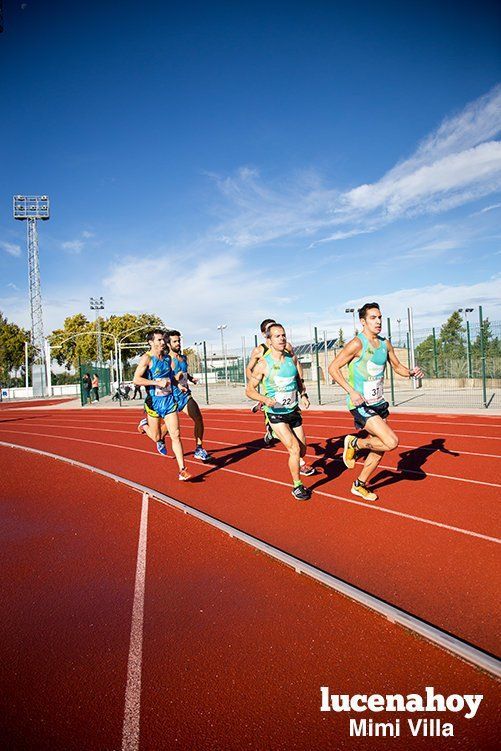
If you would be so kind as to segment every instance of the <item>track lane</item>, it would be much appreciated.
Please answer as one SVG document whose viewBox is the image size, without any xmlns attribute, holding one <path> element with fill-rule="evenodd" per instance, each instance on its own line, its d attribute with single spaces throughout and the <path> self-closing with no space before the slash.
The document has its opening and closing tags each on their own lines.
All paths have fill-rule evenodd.
<svg viewBox="0 0 501 751">
<path fill-rule="evenodd" d="M 407 474 L 382 469 L 376 475 L 376 489 L 383 495 L 378 504 L 399 512 L 475 531 L 490 536 L 501 536 L 501 508 L 498 500 L 499 488 L 490 485 L 458 484 L 450 493 L 450 483 L 447 477 L 437 477 L 423 473 Z M 245 441 L 239 444 L 232 444 L 232 434 L 227 439 L 218 431 L 218 442 L 211 441 L 209 429 L 206 445 L 218 460 L 228 465 L 237 463 L 241 471 L 267 478 L 288 482 L 287 453 L 281 448 L 261 450 L 261 440 Z M 39 421 L 17 428 L 18 434 L 67 435 L 70 441 L 81 440 L 85 442 L 97 441 L 96 446 L 120 445 L 135 449 L 139 448 L 139 453 L 154 449 L 146 437 L 131 431 L 120 429 L 61 426 Z M 307 461 L 319 469 L 319 475 L 304 481 L 315 490 L 351 498 L 350 489 L 353 476 L 345 468 L 339 456 L 335 457 L 307 453 Z M 184 441 L 188 456 L 193 451 L 194 441 L 185 434 Z M 259 457 L 260 465 L 256 468 L 255 459 L 256 453 Z M 461 503 L 457 503 L 457 495 L 461 492 Z M 0 436 L 6 430 L 0 425 Z M 433 492 L 429 492 L 432 482 Z"/>
<path fill-rule="evenodd" d="M 201 482 L 186 484 L 176 483 L 174 462 L 166 461 L 150 449 L 127 451 L 118 447 L 100 447 L 60 438 L 31 437 L 30 444 L 77 458 L 130 477 L 140 482 L 147 481 L 159 489 L 248 531 L 437 624 L 491 651 L 497 650 L 497 639 L 488 600 L 495 597 L 496 576 L 494 554 L 486 550 L 486 543 L 477 540 L 457 541 L 460 536 L 433 529 L 416 532 L 415 524 L 408 520 L 379 517 L 387 516 L 361 505 L 349 505 L 316 496 L 314 504 L 291 504 L 289 487 L 272 485 L 267 493 L 263 493 L 263 480 L 250 478 L 229 467 L 223 472 L 191 463 Z M 218 471 L 217 496 L 212 483 L 208 481 Z M 130 436 L 141 444 L 141 436 Z"/>
<path fill-rule="evenodd" d="M 350 601 L 191 518 L 152 501 L 149 516 L 142 674 L 140 748 L 224 748 L 229 751 L 255 746 L 256 738 L 269 751 L 308 751 L 312 748 L 342 748 L 348 740 L 348 718 L 319 713 L 319 687 L 326 684 L 347 693 L 410 693 L 430 684 L 442 693 L 478 693 L 486 697 L 474 722 L 448 712 L 441 720 L 454 722 L 456 738 L 434 738 L 436 751 L 485 748 L 495 729 L 499 684 L 481 672 Z M 44 549 L 47 543 L 28 534 L 41 518 L 50 527 L 46 506 L 32 502 L 37 488 L 49 499 L 52 486 L 73 489 L 70 505 L 64 492 L 50 504 L 80 533 L 56 544 L 63 563 L 37 580 L 37 588 L 65 597 L 67 587 L 99 578 L 106 576 L 107 587 L 94 589 L 90 598 L 78 597 L 76 619 L 72 604 L 59 603 L 64 621 L 63 639 L 72 647 L 68 654 L 60 650 L 60 612 L 47 609 L 47 620 L 27 623 L 35 638 L 22 646 L 21 667 L 30 678 L 19 698 L 7 691 L 11 723 L 5 741 L 12 740 L 12 747 L 36 751 L 97 751 L 119 747 L 118 723 L 125 685 L 125 649 L 117 650 L 112 619 L 116 619 L 123 640 L 123 630 L 130 626 L 131 576 L 127 574 L 127 588 L 123 588 L 124 569 L 131 570 L 136 551 L 140 496 L 109 480 L 43 457 L 24 456 L 21 451 L 0 449 L 2 460 L 10 450 L 10 493 L 22 490 L 14 512 L 25 502 L 24 476 L 33 478 L 28 503 L 32 515 L 24 540 L 15 539 L 19 555 L 26 544 Z M 78 652 L 87 641 L 100 645 L 100 619 L 114 650 L 92 654 Z M 28 569 L 12 597 L 21 601 L 33 599 L 32 570 Z M 104 512 L 120 524 L 104 546 L 98 538 L 111 528 L 94 524 Z M 50 675 L 42 693 L 31 671 L 46 661 L 50 653 Z M 360 749 L 386 750 L 387 739 L 357 739 Z M 403 750 L 409 747 L 409 731 L 392 740 L 392 747 Z M 82 561 L 77 578 L 68 577 L 67 561 Z M 413 748 L 428 748 L 428 738 L 413 739 Z M 19 663 L 9 674 L 9 681 L 19 681 Z M 382 713 L 377 720 L 394 721 L 394 715 Z M 13 652 L 8 650 L 3 666 L 11 664 Z M 129 514 L 135 534 L 131 538 L 127 522 Z M 93 628 L 84 628 L 94 610 Z M 114 610 L 116 589 L 121 606 Z M 78 667 L 68 672 L 68 662 Z M 89 497 L 100 501 L 89 505 Z"/>
</svg>

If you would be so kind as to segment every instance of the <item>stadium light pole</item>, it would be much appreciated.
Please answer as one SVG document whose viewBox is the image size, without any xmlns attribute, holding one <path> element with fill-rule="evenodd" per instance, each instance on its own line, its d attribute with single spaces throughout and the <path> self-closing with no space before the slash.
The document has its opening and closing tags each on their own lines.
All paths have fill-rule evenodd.
<svg viewBox="0 0 501 751">
<path fill-rule="evenodd" d="M 353 323 L 354 331 L 354 335 L 357 336 L 357 332 L 355 314 L 355 309 L 353 308 L 346 308 L 345 311 L 345 313 L 352 313 L 353 317 Z"/>
<path fill-rule="evenodd" d="M 29 274 L 29 288 L 31 323 L 31 343 L 34 348 L 34 354 L 32 366 L 32 378 L 33 396 L 45 396 L 46 386 L 46 369 L 45 346 L 41 292 L 37 224 L 38 220 L 47 221 L 50 216 L 49 200 L 47 196 L 31 196 L 15 195 L 13 199 L 13 215 L 15 220 L 27 221 L 27 243 Z"/>
<path fill-rule="evenodd" d="M 101 295 L 101 297 L 97 298 L 90 297 L 90 309 L 96 311 L 97 344 L 98 348 L 97 358 L 99 363 L 102 364 L 103 359 L 102 350 L 101 331 L 99 310 L 100 311 L 104 310 L 104 299 Z"/>
<path fill-rule="evenodd" d="M 201 364 L 201 359 L 199 347 L 202 346 L 203 342 L 194 342 L 194 346 L 196 347 L 197 357 L 198 362 L 197 364 L 197 368 L 200 368 L 200 372 L 202 371 Z"/>
<path fill-rule="evenodd" d="M 397 318 L 398 330 L 398 346 L 401 347 L 401 318 Z"/>
<path fill-rule="evenodd" d="M 221 333 L 221 342 L 224 361 L 225 375 L 225 384 L 228 385 L 228 381 L 227 362 L 226 353 L 224 343 L 224 331 L 227 327 L 227 324 L 222 324 L 216 327 Z"/>
<path fill-rule="evenodd" d="M 468 378 L 472 378 L 472 370 L 471 351 L 471 347 L 470 328 L 468 318 L 468 313 L 474 312 L 474 308 L 460 308 L 457 312 L 464 313 L 464 317 L 466 322 L 467 344 L 467 360 L 468 374 Z"/>
</svg>

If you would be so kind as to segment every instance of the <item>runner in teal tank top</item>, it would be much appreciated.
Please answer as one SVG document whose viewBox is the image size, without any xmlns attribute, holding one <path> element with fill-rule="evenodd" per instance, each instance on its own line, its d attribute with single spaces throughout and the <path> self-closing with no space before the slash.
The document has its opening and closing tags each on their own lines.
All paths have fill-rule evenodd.
<svg viewBox="0 0 501 751">
<path fill-rule="evenodd" d="M 272 426 L 274 433 L 287 449 L 289 454 L 289 467 L 293 482 L 292 495 L 299 500 L 308 500 L 312 493 L 301 483 L 300 474 L 308 475 L 315 474 L 315 469 L 306 465 L 300 468 L 300 462 L 306 453 L 306 440 L 302 424 L 302 417 L 299 408 L 299 398 L 306 410 L 309 406 L 309 401 L 294 358 L 286 349 L 287 341 L 284 327 L 279 323 L 269 325 L 267 342 L 269 349 L 259 360 L 250 374 L 245 394 L 252 399 L 263 404 L 267 418 Z M 258 384 L 263 384 L 263 394 L 257 390 Z"/>
<path fill-rule="evenodd" d="M 380 335 L 382 327 L 382 316 L 378 303 L 365 303 L 358 311 L 362 329 L 341 351 L 329 366 L 329 374 L 347 393 L 347 404 L 353 416 L 356 427 L 369 433 L 369 437 L 365 438 L 349 435 L 344 438 L 343 462 L 350 469 L 355 467 L 358 450 L 368 449 L 368 453 L 358 479 L 352 484 L 351 493 L 370 501 L 377 500 L 377 495 L 367 487 L 367 483 L 376 470 L 384 453 L 398 447 L 398 438 L 386 421 L 389 415 L 388 404 L 384 396 L 384 371 L 388 361 L 395 372 L 402 376 L 423 378 L 423 371 L 418 366 L 411 370 L 399 361 L 390 341 Z M 348 366 L 347 379 L 341 369 Z"/>
</svg>

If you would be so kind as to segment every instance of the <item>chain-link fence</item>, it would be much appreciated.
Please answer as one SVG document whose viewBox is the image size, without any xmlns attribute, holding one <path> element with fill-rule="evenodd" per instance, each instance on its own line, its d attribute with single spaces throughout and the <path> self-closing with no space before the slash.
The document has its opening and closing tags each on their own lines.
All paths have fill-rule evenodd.
<svg viewBox="0 0 501 751">
<path fill-rule="evenodd" d="M 385 320 L 382 335 L 391 339 L 397 358 L 406 366 L 419 365 L 426 373 L 421 382 L 396 374 L 390 366 L 386 367 L 385 384 L 386 397 L 391 405 L 455 408 L 501 407 L 501 323 L 484 319 L 475 321 L 465 320 L 456 312 L 442 326 L 410 332 L 401 319 Z M 252 350 L 262 339 L 261 335 L 242 336 L 240 347 L 229 347 L 219 342 L 204 341 L 186 349 L 189 371 L 199 382 L 192 389 L 195 398 L 202 404 L 252 404 L 245 395 L 245 368 Z M 313 327 L 311 338 L 307 341 L 292 343 L 302 367 L 309 396 L 313 405 L 346 405 L 346 393 L 330 379 L 328 371 L 330 364 L 351 336 L 341 332 Z"/>
</svg>

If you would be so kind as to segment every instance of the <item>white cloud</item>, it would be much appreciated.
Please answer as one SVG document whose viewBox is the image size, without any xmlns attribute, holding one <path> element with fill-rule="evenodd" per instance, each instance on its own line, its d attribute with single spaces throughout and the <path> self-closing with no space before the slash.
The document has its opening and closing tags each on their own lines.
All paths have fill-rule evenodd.
<svg viewBox="0 0 501 751">
<path fill-rule="evenodd" d="M 501 143 L 495 140 L 501 130 L 501 87 L 497 86 L 484 96 L 469 104 L 459 113 L 444 120 L 441 125 L 418 145 L 413 155 L 397 164 L 376 182 L 360 185 L 344 192 L 322 184 L 321 180 L 311 172 L 296 176 L 284 184 L 266 185 L 256 169 L 242 168 L 234 177 L 214 178 L 226 204 L 221 212 L 227 216 L 214 231 L 218 239 L 231 246 L 244 248 L 294 237 L 312 237 L 309 247 L 326 242 L 343 240 L 362 233 L 372 232 L 400 218 L 443 212 L 501 190 Z"/>
<path fill-rule="evenodd" d="M 68 241 L 61 243 L 61 247 L 65 250 L 76 254 L 80 253 L 83 248 L 85 244 L 83 240 L 71 240 L 73 241 Z"/>
<path fill-rule="evenodd" d="M 7 253 L 12 256 L 17 257 L 21 256 L 21 249 L 20 245 L 13 243 L 2 241 L 0 243 L 0 247 Z"/>
<path fill-rule="evenodd" d="M 9 288 L 13 289 L 15 291 L 19 291 L 19 289 L 16 284 L 12 283 L 14 282 L 9 282 L 6 286 Z"/>
<path fill-rule="evenodd" d="M 82 231 L 78 237 L 72 240 L 66 241 L 61 243 L 61 248 L 71 254 L 78 254 L 88 245 L 87 241 L 94 237 L 94 233 L 86 230 Z"/>
</svg>

